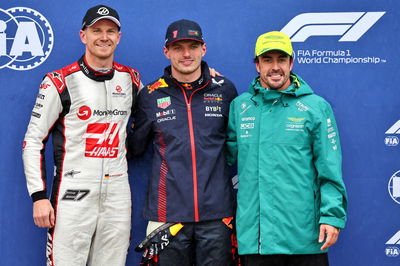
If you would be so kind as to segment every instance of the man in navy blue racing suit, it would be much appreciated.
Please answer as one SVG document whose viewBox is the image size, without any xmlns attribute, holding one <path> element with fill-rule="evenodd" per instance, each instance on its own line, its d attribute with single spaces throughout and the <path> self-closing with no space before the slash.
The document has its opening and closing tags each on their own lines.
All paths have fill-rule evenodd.
<svg viewBox="0 0 400 266">
<path fill-rule="evenodd" d="M 164 54 L 170 61 L 170 66 L 165 68 L 164 75 L 141 90 L 138 96 L 133 134 L 129 136 L 130 150 L 136 156 L 144 152 L 148 143 L 152 143 L 154 152 L 147 196 L 143 212 L 145 219 L 149 220 L 148 233 L 164 223 L 180 223 L 184 225 L 158 255 L 157 261 L 161 265 L 230 265 L 232 261 L 231 244 L 233 205 L 233 190 L 225 162 L 224 147 L 230 102 L 238 95 L 233 83 L 224 77 L 211 78 L 207 64 L 202 59 L 206 52 L 206 46 L 200 26 L 195 22 L 187 20 L 180 20 L 172 23 L 167 30 L 164 50 Z"/>
</svg>

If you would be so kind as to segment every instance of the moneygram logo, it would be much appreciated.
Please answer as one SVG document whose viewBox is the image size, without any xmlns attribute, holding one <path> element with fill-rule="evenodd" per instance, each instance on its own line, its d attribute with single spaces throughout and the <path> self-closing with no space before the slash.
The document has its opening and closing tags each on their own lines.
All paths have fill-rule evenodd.
<svg viewBox="0 0 400 266">
<path fill-rule="evenodd" d="M 81 120 L 85 120 L 89 119 L 92 113 L 91 109 L 87 106 L 81 106 L 78 111 L 77 115 Z"/>
<path fill-rule="evenodd" d="M 394 134 L 400 134 L 400 120 L 398 120 L 395 124 L 390 127 L 385 133 L 387 135 L 389 135 L 385 137 L 385 145 L 390 146 L 397 146 L 399 143 L 399 139 L 396 135 L 395 137 Z"/>
<path fill-rule="evenodd" d="M 400 204 L 400 171 L 397 171 L 397 172 L 393 174 L 389 181 L 388 186 L 388 191 L 391 197 L 396 203 Z"/>
<path fill-rule="evenodd" d="M 35 10 L 25 7 L 16 7 L 5 10 L 0 8 L 0 69 L 5 67 L 20 71 L 32 69 L 43 63 L 48 57 L 52 50 L 54 42 L 54 35 L 51 26 L 46 18 L 41 14 Z"/>
<path fill-rule="evenodd" d="M 355 42 L 365 34 L 386 12 L 328 12 L 324 13 L 302 13 L 293 18 L 287 25 L 283 27 L 281 31 L 288 35 L 291 39 L 292 42 L 303 42 L 312 36 L 341 36 L 338 42 Z"/>
</svg>

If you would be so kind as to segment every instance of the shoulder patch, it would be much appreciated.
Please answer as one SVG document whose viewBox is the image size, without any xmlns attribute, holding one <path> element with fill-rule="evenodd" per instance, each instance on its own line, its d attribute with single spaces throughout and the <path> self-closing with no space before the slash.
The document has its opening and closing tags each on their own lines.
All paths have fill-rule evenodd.
<svg viewBox="0 0 400 266">
<path fill-rule="evenodd" d="M 147 85 L 148 93 L 150 94 L 159 88 L 164 87 L 168 87 L 168 85 L 163 78 L 158 79 L 157 81 L 150 85 Z"/>
<path fill-rule="evenodd" d="M 59 93 L 63 93 L 61 92 L 66 88 L 65 77 L 71 74 L 80 70 L 79 66 L 77 62 L 74 62 L 74 63 L 59 70 L 54 71 L 50 73 L 46 74 L 46 76 L 50 78 L 50 79 L 56 87 Z"/>
<path fill-rule="evenodd" d="M 217 82 L 215 78 L 212 78 L 212 83 L 218 86 L 222 86 L 223 82 L 224 84 L 224 79 L 222 79 L 218 81 Z"/>
<path fill-rule="evenodd" d="M 62 93 L 66 86 L 65 82 L 65 78 L 63 74 L 62 75 L 62 70 L 56 70 L 56 71 L 46 74 L 46 76 L 50 78 L 50 79 L 53 83 L 57 89 L 59 93 Z"/>
<path fill-rule="evenodd" d="M 114 63 L 114 68 L 119 71 L 123 72 L 127 72 L 130 74 L 132 81 L 132 82 L 137 88 L 138 90 L 140 87 L 140 74 L 137 70 L 130 67 L 119 64 L 115 62 Z"/>
</svg>

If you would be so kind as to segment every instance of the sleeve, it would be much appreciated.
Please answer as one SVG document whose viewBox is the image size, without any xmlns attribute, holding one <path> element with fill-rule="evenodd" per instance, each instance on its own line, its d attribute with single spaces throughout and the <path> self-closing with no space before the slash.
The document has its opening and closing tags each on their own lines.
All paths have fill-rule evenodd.
<svg viewBox="0 0 400 266">
<path fill-rule="evenodd" d="M 315 129 L 313 143 L 314 159 L 314 163 L 318 173 L 318 180 L 320 197 L 321 201 L 320 208 L 320 224 L 328 224 L 338 228 L 343 228 L 346 222 L 347 200 L 347 196 L 345 186 L 342 177 L 342 159 L 340 141 L 337 126 L 331 106 L 327 102 L 323 102 L 321 110 L 321 119 L 317 124 Z"/>
<path fill-rule="evenodd" d="M 238 151 L 237 144 L 236 123 L 235 105 L 235 101 L 232 101 L 230 105 L 229 117 L 227 129 L 227 138 L 226 140 L 227 154 L 226 156 L 228 165 L 231 166 L 235 164 L 237 160 Z"/>
<path fill-rule="evenodd" d="M 50 133 L 53 126 L 58 119 L 63 107 L 57 88 L 47 76 L 42 82 L 37 97 L 32 113 L 31 117 L 24 140 L 22 154 L 25 174 L 29 193 L 33 201 L 41 199 L 47 198 L 46 185 L 46 181 L 45 160 L 44 156 L 45 146 Z"/>
<path fill-rule="evenodd" d="M 152 131 L 152 120 L 149 116 L 149 112 L 148 101 L 145 96 L 146 90 L 140 90 L 135 107 L 135 112 L 134 117 L 133 128 L 131 132 L 129 132 L 128 137 L 129 152 L 133 157 L 139 156 L 145 151 L 148 143 L 151 137 Z"/>
</svg>

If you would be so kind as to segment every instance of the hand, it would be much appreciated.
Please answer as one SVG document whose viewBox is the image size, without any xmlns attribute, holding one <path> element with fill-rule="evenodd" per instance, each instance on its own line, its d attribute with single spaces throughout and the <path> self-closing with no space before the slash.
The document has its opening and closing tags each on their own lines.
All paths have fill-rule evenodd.
<svg viewBox="0 0 400 266">
<path fill-rule="evenodd" d="M 41 200 L 35 201 L 33 204 L 33 217 L 35 225 L 42 228 L 49 228 L 53 227 L 55 223 L 55 219 L 54 210 L 49 200 L 47 199 L 43 199 Z"/>
<path fill-rule="evenodd" d="M 321 250 L 323 250 L 333 245 L 337 241 L 339 233 L 339 229 L 330 225 L 326 224 L 321 224 L 320 227 L 320 232 L 318 242 L 321 243 L 324 241 L 325 236 L 326 234 L 326 237 L 325 242 L 321 248 Z"/>
<path fill-rule="evenodd" d="M 211 77 L 215 78 L 216 76 L 223 77 L 223 75 L 222 75 L 213 68 L 209 68 L 210 74 Z"/>
</svg>

